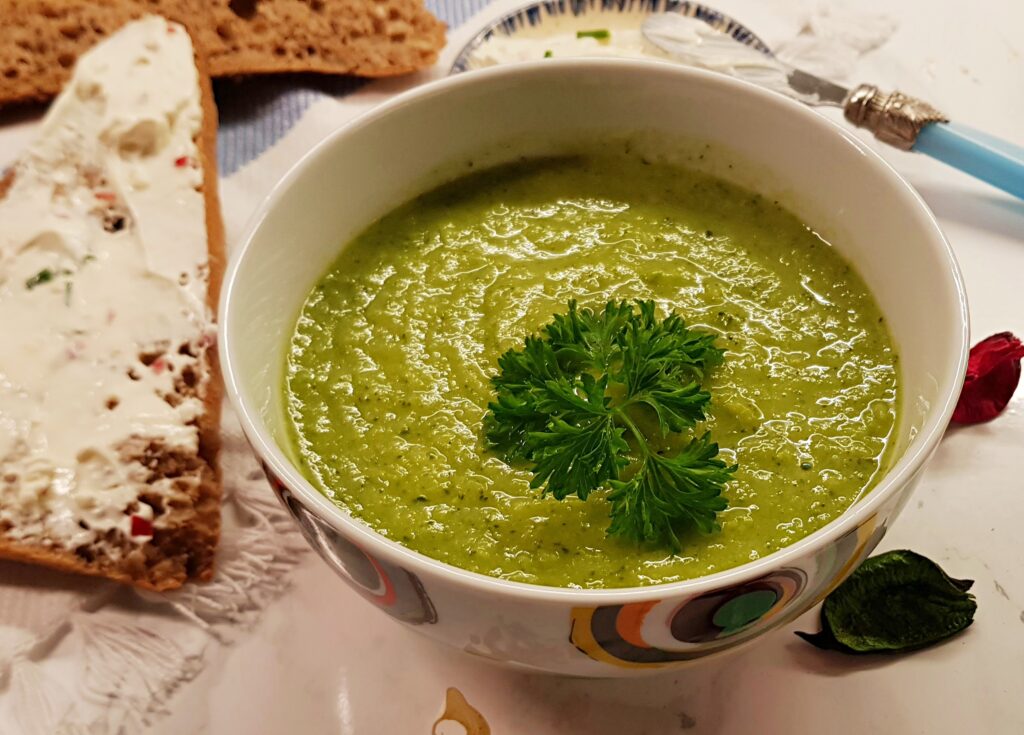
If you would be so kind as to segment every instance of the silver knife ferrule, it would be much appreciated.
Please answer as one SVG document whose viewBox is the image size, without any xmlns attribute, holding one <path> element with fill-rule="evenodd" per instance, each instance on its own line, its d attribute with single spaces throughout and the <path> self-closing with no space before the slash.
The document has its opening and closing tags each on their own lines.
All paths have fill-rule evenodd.
<svg viewBox="0 0 1024 735">
<path fill-rule="evenodd" d="M 948 118 L 926 102 L 897 91 L 888 94 L 882 93 L 875 85 L 861 84 L 849 93 L 843 105 L 844 115 L 854 125 L 868 129 L 880 140 L 903 150 L 911 150 L 922 128 L 931 122 L 947 122 Z"/>
</svg>

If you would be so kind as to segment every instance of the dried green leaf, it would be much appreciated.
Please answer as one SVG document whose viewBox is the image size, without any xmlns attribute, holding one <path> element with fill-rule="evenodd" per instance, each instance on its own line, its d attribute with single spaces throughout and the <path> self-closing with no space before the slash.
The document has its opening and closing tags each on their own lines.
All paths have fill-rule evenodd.
<svg viewBox="0 0 1024 735">
<path fill-rule="evenodd" d="M 974 596 L 968 593 L 973 581 L 952 579 L 934 562 L 912 551 L 898 549 L 868 559 L 845 581 L 826 598 L 821 610 L 821 632 L 815 634 L 798 632 L 798 636 L 820 648 L 850 653 L 899 652 L 924 648 L 951 637 L 971 625 L 977 606 Z"/>
</svg>

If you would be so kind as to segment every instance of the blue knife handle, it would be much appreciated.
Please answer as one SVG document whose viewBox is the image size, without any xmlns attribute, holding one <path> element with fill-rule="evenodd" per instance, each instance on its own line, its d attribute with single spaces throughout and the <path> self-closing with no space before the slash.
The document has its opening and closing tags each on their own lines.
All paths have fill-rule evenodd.
<svg viewBox="0 0 1024 735">
<path fill-rule="evenodd" d="M 1024 148 L 962 125 L 951 123 L 930 123 L 921 129 L 912 150 L 925 154 L 997 187 L 1019 198 L 1024 199 Z"/>
</svg>

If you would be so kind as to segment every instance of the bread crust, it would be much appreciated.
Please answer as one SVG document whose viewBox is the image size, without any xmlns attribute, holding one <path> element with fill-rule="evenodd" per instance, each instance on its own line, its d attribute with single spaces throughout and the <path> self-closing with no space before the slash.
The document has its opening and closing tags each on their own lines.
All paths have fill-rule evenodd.
<svg viewBox="0 0 1024 735">
<path fill-rule="evenodd" d="M 200 495 L 196 503 L 196 524 L 198 532 L 195 556 L 197 565 L 192 576 L 201 581 L 208 581 L 214 574 L 214 554 L 220 534 L 222 487 L 222 474 L 219 458 L 221 443 L 220 433 L 223 384 L 215 341 L 206 351 L 208 373 L 203 396 L 204 410 L 199 419 L 199 454 L 211 470 L 211 476 L 200 483 Z M 205 57 L 200 46 L 195 45 L 195 60 L 200 86 L 203 123 L 197 143 L 203 171 L 202 193 L 204 197 L 209 269 L 207 303 L 210 313 L 216 320 L 221 286 L 226 264 L 225 236 L 220 206 L 216 149 L 217 143 L 218 116 Z"/>
<path fill-rule="evenodd" d="M 102 577 L 143 589 L 165 591 L 177 588 L 190 579 L 207 582 L 214 574 L 214 558 L 220 535 L 222 478 L 219 460 L 221 411 L 223 387 L 215 343 L 205 350 L 205 379 L 201 384 L 201 397 L 204 409 L 198 420 L 200 476 L 190 518 L 165 532 L 158 528 L 156 536 L 122 559 L 114 560 L 104 557 L 87 560 L 71 550 L 30 541 L 19 541 L 0 534 L 0 559 L 36 564 L 67 572 Z M 200 46 L 194 43 L 194 58 L 199 78 L 203 121 L 196 143 L 203 170 L 202 194 L 204 198 L 209 270 L 207 304 L 211 315 L 216 315 L 220 289 L 225 267 L 225 235 L 220 210 L 216 158 L 217 114 L 205 58 Z M 13 170 L 0 180 L 0 199 L 5 196 L 14 179 Z"/>
<path fill-rule="evenodd" d="M 113 566 L 108 567 L 87 563 L 73 552 L 65 549 L 26 545 L 0 536 L 0 559 L 38 565 L 61 571 L 104 578 L 135 587 L 157 591 L 166 591 L 180 587 L 186 578 L 179 579 L 175 576 L 157 576 L 152 579 L 135 577 L 126 571 Z"/>
</svg>

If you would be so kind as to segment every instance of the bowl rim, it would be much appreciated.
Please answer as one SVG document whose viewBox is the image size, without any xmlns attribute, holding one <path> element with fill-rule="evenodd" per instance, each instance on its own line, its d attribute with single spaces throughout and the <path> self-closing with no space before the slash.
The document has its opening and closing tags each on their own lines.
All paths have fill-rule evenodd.
<svg viewBox="0 0 1024 735">
<path fill-rule="evenodd" d="M 935 217 L 918 192 L 887 161 L 843 127 L 810 108 L 773 91 L 711 71 L 644 59 L 608 58 L 566 58 L 503 65 L 433 80 L 403 93 L 364 112 L 324 137 L 291 166 L 253 213 L 236 244 L 224 276 L 219 305 L 218 347 L 225 390 L 257 458 L 299 499 L 302 505 L 359 547 L 419 575 L 439 577 L 482 594 L 491 593 L 524 600 L 584 606 L 620 604 L 671 597 L 689 597 L 759 579 L 863 525 L 898 491 L 913 479 L 938 446 L 956 406 L 966 369 L 969 345 L 968 305 L 962 274 L 954 252 Z M 336 142 L 394 112 L 460 88 L 487 85 L 506 78 L 524 78 L 563 73 L 574 68 L 587 69 L 591 75 L 606 69 L 646 75 L 670 75 L 731 89 L 735 93 L 759 98 L 763 104 L 774 106 L 843 138 L 871 163 L 878 176 L 889 179 L 908 208 L 917 211 L 930 244 L 944 259 L 960 318 L 955 364 L 943 375 L 940 384 L 941 405 L 867 495 L 828 524 L 792 544 L 756 560 L 715 573 L 681 581 L 633 587 L 592 589 L 548 586 L 502 579 L 463 569 L 412 550 L 384 536 L 332 502 L 310 484 L 271 437 L 254 402 L 241 389 L 231 346 L 235 332 L 233 302 L 240 270 L 265 219 L 317 159 L 329 152 Z"/>
</svg>

